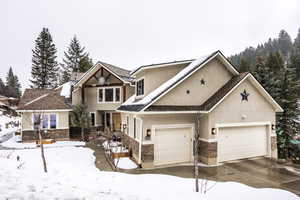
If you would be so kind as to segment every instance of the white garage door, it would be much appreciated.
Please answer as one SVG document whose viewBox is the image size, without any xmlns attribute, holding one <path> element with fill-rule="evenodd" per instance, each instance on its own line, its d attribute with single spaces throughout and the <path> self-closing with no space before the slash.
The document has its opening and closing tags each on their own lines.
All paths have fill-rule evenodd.
<svg viewBox="0 0 300 200">
<path fill-rule="evenodd" d="M 267 136 L 266 132 L 267 130 L 266 126 L 250 126 L 248 127 L 236 127 L 220 128 L 218 134 L 218 160 L 219 162 L 239 159 L 248 158 L 259 156 L 265 156 L 267 153 Z"/>
<path fill-rule="evenodd" d="M 191 159 L 191 134 L 192 130 L 189 126 L 189 128 L 163 128 L 155 129 L 155 133 L 154 156 L 154 164 L 157 165 L 169 164 L 185 162 L 189 162 Z"/>
</svg>

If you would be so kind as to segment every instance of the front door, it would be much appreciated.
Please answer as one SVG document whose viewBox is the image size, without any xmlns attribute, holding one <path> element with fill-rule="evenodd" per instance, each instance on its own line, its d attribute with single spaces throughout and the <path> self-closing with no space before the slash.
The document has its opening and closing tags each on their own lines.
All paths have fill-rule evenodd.
<svg viewBox="0 0 300 200">
<path fill-rule="evenodd" d="M 120 113 L 112 113 L 113 130 L 114 131 L 120 131 L 121 129 L 121 117 Z"/>
</svg>

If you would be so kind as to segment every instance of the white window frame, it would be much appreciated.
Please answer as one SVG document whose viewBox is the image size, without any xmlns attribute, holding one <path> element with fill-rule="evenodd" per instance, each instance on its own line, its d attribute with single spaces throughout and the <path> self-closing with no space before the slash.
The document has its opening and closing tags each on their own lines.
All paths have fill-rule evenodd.
<svg viewBox="0 0 300 200">
<path fill-rule="evenodd" d="M 91 120 L 93 118 L 91 117 L 93 113 L 94 115 L 94 127 L 98 125 L 97 124 L 96 122 L 97 122 L 96 118 L 97 120 L 96 116 L 96 112 L 90 112 L 90 116 Z M 92 124 L 90 120 L 91 125 L 92 127 Z"/>
<path fill-rule="evenodd" d="M 144 97 L 145 95 L 145 78 L 143 77 L 140 78 L 135 81 L 135 91 L 136 97 Z M 143 94 L 139 95 L 138 94 L 138 87 L 137 86 L 139 81 L 142 81 L 140 80 L 144 80 L 143 91 L 144 91 Z"/>
<path fill-rule="evenodd" d="M 121 103 L 122 101 L 123 94 L 122 91 L 122 87 L 100 87 L 102 88 L 98 88 L 97 91 L 97 103 L 106 103 L 104 104 L 111 103 Z M 113 101 L 105 101 L 105 89 L 113 89 Z M 119 88 L 120 92 L 120 94 L 119 101 L 116 101 L 116 88 Z M 102 90 L 103 98 L 102 97 L 103 101 L 99 101 L 99 91 Z"/>
<path fill-rule="evenodd" d="M 58 129 L 58 126 L 59 122 L 58 124 L 59 117 L 57 113 L 32 113 L 32 130 L 34 130 L 34 116 L 35 114 L 40 115 L 47 115 L 48 117 L 48 126 L 47 128 L 43 128 L 43 117 L 42 120 L 42 125 L 41 129 L 44 130 L 53 130 Z M 50 115 L 55 115 L 56 117 L 56 128 L 50 128 Z"/>
</svg>

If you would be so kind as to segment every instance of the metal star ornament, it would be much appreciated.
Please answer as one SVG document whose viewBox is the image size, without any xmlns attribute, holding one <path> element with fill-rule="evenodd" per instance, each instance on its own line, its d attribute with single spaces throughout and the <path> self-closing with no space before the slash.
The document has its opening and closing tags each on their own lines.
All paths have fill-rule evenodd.
<svg viewBox="0 0 300 200">
<path fill-rule="evenodd" d="M 207 82 L 203 79 L 200 80 L 201 85 L 205 85 L 206 83 Z"/>
<path fill-rule="evenodd" d="M 248 92 L 244 89 L 245 90 L 241 93 L 240 94 L 242 98 L 241 101 L 245 101 L 244 100 L 248 101 L 248 96 L 251 94 L 247 93 Z"/>
</svg>

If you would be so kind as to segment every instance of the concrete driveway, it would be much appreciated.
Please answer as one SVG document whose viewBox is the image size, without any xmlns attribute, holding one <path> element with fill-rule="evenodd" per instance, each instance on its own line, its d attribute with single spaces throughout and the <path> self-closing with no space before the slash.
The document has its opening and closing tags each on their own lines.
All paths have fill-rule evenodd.
<svg viewBox="0 0 300 200">
<path fill-rule="evenodd" d="M 257 158 L 259 159 L 246 160 L 230 163 L 224 163 L 223 165 L 215 167 L 200 167 L 199 174 L 200 178 L 218 181 L 233 181 L 243 183 L 250 186 L 258 188 L 278 188 L 290 191 L 300 196 L 300 171 L 296 172 L 293 172 L 286 169 L 285 166 L 277 164 L 277 163 L 266 158 Z M 145 174 L 149 173 L 160 174 L 165 174 L 177 176 L 187 178 L 193 178 L 193 166 L 177 166 L 175 167 L 170 167 L 157 169 L 145 170 L 136 170 L 129 173 L 136 174 Z"/>
</svg>

